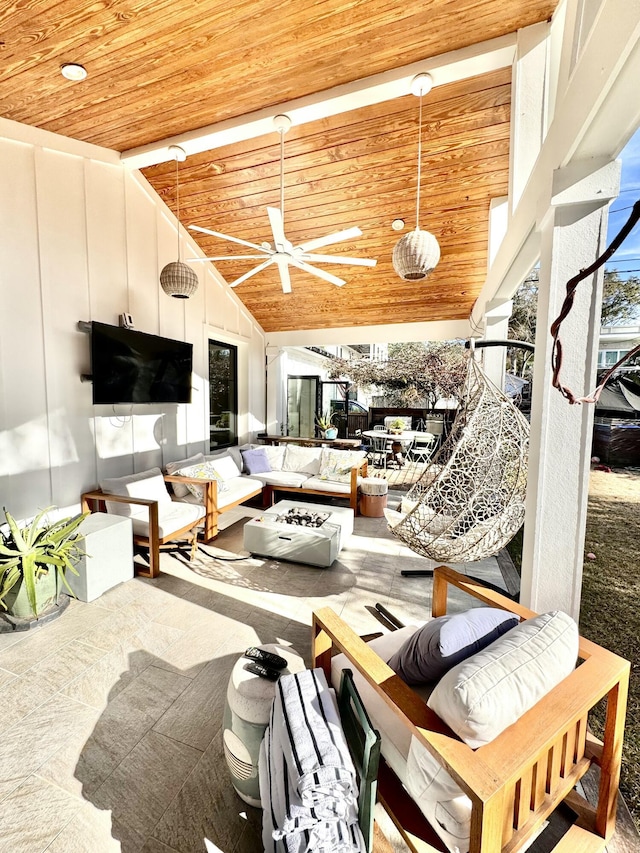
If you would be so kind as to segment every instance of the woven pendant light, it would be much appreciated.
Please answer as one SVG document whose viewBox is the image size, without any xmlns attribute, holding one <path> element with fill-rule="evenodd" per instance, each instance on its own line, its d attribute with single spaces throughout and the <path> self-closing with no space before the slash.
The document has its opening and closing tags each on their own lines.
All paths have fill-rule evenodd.
<svg viewBox="0 0 640 853">
<path fill-rule="evenodd" d="M 160 281 L 162 288 L 167 295 L 180 299 L 187 299 L 196 292 L 199 283 L 196 272 L 180 260 L 180 221 L 178 167 L 179 162 L 187 159 L 184 150 L 178 146 L 169 146 L 176 162 L 176 207 L 178 250 L 178 260 L 168 263 L 162 270 L 160 274 Z"/>
<path fill-rule="evenodd" d="M 402 279 L 409 281 L 420 280 L 426 278 L 436 266 L 440 258 L 440 247 L 434 235 L 427 231 L 420 229 L 419 222 L 422 136 L 422 95 L 430 91 L 432 84 L 432 77 L 428 74 L 424 73 L 416 75 L 412 82 L 412 92 L 420 97 L 417 184 L 416 215 L 416 228 L 400 239 L 393 249 L 392 262 L 395 270 Z"/>
</svg>

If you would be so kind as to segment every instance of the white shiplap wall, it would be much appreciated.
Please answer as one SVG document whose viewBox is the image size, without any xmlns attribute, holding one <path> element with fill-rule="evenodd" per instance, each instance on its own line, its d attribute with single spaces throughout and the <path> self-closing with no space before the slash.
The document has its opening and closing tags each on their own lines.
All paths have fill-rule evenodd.
<svg viewBox="0 0 640 853">
<path fill-rule="evenodd" d="M 102 477 L 140 471 L 208 448 L 207 337 L 236 344 L 239 348 L 240 438 L 247 441 L 263 428 L 265 411 L 264 336 L 260 327 L 212 268 L 195 267 L 201 283 L 196 295 L 187 301 L 168 298 L 159 286 L 159 270 L 177 255 L 176 219 L 139 173 L 125 170 L 115 153 L 0 119 L 0 493 L 0 504 L 21 518 L 49 505 L 76 508 L 82 490 L 96 485 Z M 116 325 L 121 312 L 131 313 L 137 330 L 191 342 L 194 347 L 194 390 L 191 405 L 93 407 L 91 384 L 80 382 L 80 374 L 90 372 L 89 337 L 76 329 L 78 320 L 95 320 Z M 183 230 L 182 258 L 200 252 Z"/>
</svg>

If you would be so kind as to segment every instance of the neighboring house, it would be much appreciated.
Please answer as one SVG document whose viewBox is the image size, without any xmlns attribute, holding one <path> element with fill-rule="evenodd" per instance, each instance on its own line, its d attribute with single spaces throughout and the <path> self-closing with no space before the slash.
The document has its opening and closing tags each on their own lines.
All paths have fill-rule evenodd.
<svg viewBox="0 0 640 853">
<path fill-rule="evenodd" d="M 612 366 L 632 349 L 640 343 L 640 325 L 626 325 L 624 326 L 610 326 L 602 327 L 600 332 L 598 356 L 598 369 L 605 369 Z M 621 371 L 632 369 L 632 365 L 626 364 L 621 367 Z M 633 359 L 636 364 L 640 363 L 640 355 Z"/>
</svg>

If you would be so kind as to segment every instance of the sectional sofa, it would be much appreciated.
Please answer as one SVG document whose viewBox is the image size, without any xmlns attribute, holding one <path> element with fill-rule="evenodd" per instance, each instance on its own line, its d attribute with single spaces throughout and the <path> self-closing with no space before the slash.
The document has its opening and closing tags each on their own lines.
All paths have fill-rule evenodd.
<svg viewBox="0 0 640 853">
<path fill-rule="evenodd" d="M 199 454 L 167 464 L 165 478 L 172 488 L 174 500 L 203 505 L 205 509 L 204 540 L 209 541 L 217 535 L 218 515 L 262 493 L 264 506 L 273 503 L 280 492 L 297 495 L 312 494 L 346 499 L 356 515 L 358 510 L 358 486 L 367 473 L 366 451 L 355 451 L 318 447 L 309 448 L 288 444 L 284 446 L 245 445 L 239 448 L 230 448 L 219 453 L 209 455 Z"/>
</svg>

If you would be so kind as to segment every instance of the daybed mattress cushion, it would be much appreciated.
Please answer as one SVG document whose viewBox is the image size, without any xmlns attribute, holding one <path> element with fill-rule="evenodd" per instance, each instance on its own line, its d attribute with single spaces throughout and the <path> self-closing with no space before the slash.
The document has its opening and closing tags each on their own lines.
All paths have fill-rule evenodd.
<svg viewBox="0 0 640 853">
<path fill-rule="evenodd" d="M 349 668 L 353 671 L 355 684 L 374 727 L 381 733 L 381 751 L 386 761 L 404 784 L 406 779 L 406 767 L 411 739 L 410 733 L 406 727 L 400 724 L 396 715 L 378 695 L 362 675 L 353 666 L 343 653 L 332 658 L 331 678 L 333 686 L 338 690 L 342 668 Z M 418 630 L 418 626 L 410 625 L 396 631 L 390 632 L 367 643 L 386 662 L 412 634 Z M 425 701 L 429 694 L 429 688 L 414 688 Z"/>
</svg>

